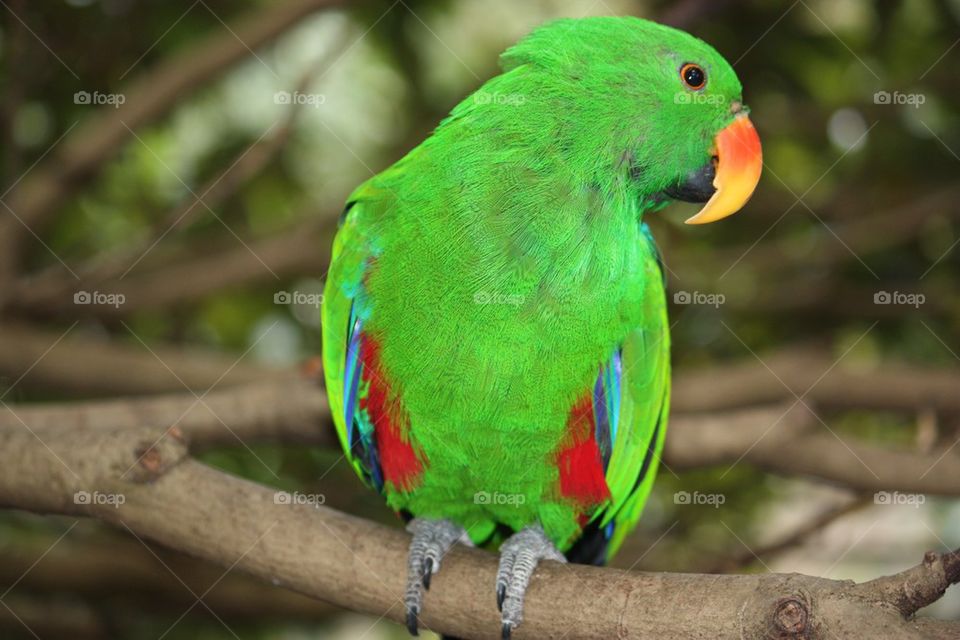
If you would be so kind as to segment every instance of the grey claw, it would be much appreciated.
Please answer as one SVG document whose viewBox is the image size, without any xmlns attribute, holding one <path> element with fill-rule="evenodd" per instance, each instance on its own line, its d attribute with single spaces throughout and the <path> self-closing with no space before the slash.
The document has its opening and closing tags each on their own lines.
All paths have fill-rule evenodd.
<svg viewBox="0 0 960 640">
<path fill-rule="evenodd" d="M 409 632 L 413 636 L 418 636 L 418 613 L 416 609 L 408 609 L 406 617 L 406 626 Z"/>
<path fill-rule="evenodd" d="M 502 640 L 510 640 L 512 633 L 512 625 L 508 623 L 503 623 L 502 628 L 502 635 L 501 633 Z"/>
<path fill-rule="evenodd" d="M 498 610 L 502 612 L 503 607 L 503 603 L 505 599 L 506 595 L 506 585 L 502 583 L 497 585 L 497 604 Z"/>
<path fill-rule="evenodd" d="M 424 589 L 429 590 L 434 567 L 432 558 L 425 558 L 424 565 L 422 582 Z"/>
</svg>

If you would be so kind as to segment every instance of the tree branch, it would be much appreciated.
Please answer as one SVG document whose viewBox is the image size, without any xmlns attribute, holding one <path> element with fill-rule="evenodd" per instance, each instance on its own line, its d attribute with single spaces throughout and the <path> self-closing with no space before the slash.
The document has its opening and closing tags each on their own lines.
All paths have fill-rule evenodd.
<svg viewBox="0 0 960 640">
<path fill-rule="evenodd" d="M 98 432 L 139 428 L 145 425 L 160 425 L 177 428 L 196 450 L 220 446 L 235 446 L 239 439 L 247 443 L 270 441 L 318 444 L 326 446 L 336 446 L 336 437 L 329 423 L 329 410 L 325 394 L 315 380 L 300 378 L 291 372 L 272 381 L 252 383 L 209 392 L 200 403 L 192 394 L 186 393 L 92 401 L 23 405 L 8 405 L 0 411 L 0 432 L 17 432 L 26 426 L 38 432 L 70 431 L 84 429 Z"/>
<path fill-rule="evenodd" d="M 123 296 L 124 303 L 117 306 L 104 305 L 72 306 L 73 292 L 83 287 L 75 280 L 66 291 L 60 279 L 47 276 L 41 279 L 26 278 L 18 282 L 10 299 L 11 308 L 26 315 L 59 316 L 69 307 L 72 313 L 109 320 L 123 319 L 137 312 L 161 310 L 205 300 L 212 294 L 261 283 L 281 284 L 280 278 L 300 274 L 322 274 L 326 268 L 337 216 L 333 214 L 313 214 L 289 230 L 259 239 L 247 239 L 239 247 L 233 238 L 227 247 L 190 246 L 167 258 L 163 264 L 125 277 L 99 282 L 98 290 Z"/>
<path fill-rule="evenodd" d="M 0 506 L 50 513 L 93 516 L 165 545 L 248 573 L 335 604 L 402 620 L 408 536 L 398 529 L 384 527 L 325 508 L 276 503 L 276 491 L 221 473 L 188 458 L 185 444 L 172 433 L 143 428 L 131 430 L 78 430 L 60 433 L 43 445 L 43 433 L 0 431 Z M 861 584 L 796 575 L 762 574 L 736 576 L 683 574 L 652 574 L 543 562 L 528 592 L 526 618 L 517 637 L 558 637 L 571 634 L 579 638 L 669 637 L 673 638 L 738 637 L 818 638 L 864 636 L 879 638 L 946 638 L 957 631 L 957 624 L 908 619 L 916 610 L 936 600 L 952 584 L 960 580 L 960 551 L 940 555 L 930 552 L 921 564 L 896 575 Z M 426 598 L 423 622 L 428 629 L 477 638 L 498 637 L 500 621 L 491 594 L 497 560 L 490 553 L 459 547 L 449 555 Z M 123 504 L 74 500 L 78 491 L 124 496 Z"/>
<path fill-rule="evenodd" d="M 885 363 L 866 369 L 854 369 L 821 349 L 798 346 L 767 354 L 740 362 L 727 362 L 691 371 L 683 371 L 674 377 L 672 407 L 678 411 L 711 411 L 793 400 L 802 396 L 805 402 L 819 406 L 839 409 L 860 408 L 912 412 L 924 407 L 953 412 L 960 411 L 960 373 L 955 370 L 921 368 L 895 363 Z"/>
<path fill-rule="evenodd" d="M 671 417 L 664 456 L 665 464 L 676 470 L 735 464 L 743 461 L 773 473 L 809 477 L 866 492 L 895 491 L 960 497 L 960 455 L 953 451 L 932 450 L 922 452 L 881 448 L 829 432 L 805 410 L 778 405 L 709 415 L 678 413 Z M 191 394 L 89 402 L 7 407 L 0 411 L 0 433 L 20 431 L 26 425 L 35 430 L 57 433 L 83 428 L 100 431 L 138 428 L 148 424 L 174 427 L 196 449 L 250 442 L 277 441 L 337 446 L 324 394 L 314 377 L 291 377 L 210 392 L 201 403 Z"/>
<path fill-rule="evenodd" d="M 12 593 L 0 602 L 0 628 L 5 639 L 15 638 L 54 640 L 62 638 L 72 640 L 104 640 L 111 637 L 110 630 L 101 611 L 77 602 L 73 599 L 64 597 L 39 599 Z"/>
<path fill-rule="evenodd" d="M 874 496 L 862 494 L 842 504 L 825 510 L 787 534 L 767 544 L 743 549 L 730 557 L 717 559 L 702 571 L 706 573 L 728 573 L 738 571 L 766 558 L 777 555 L 802 544 L 810 537 L 820 532 L 827 526 L 849 514 L 875 503 Z"/>
<path fill-rule="evenodd" d="M 829 227 L 817 224 L 814 229 L 816 249 L 802 260 L 802 269 L 811 271 L 830 268 L 851 260 L 856 256 L 867 256 L 893 247 L 902 246 L 905 238 L 913 238 L 921 231 L 929 219 L 942 215 L 953 217 L 960 213 L 957 203 L 960 198 L 960 186 L 950 185 L 936 191 L 910 194 L 909 198 L 879 212 L 872 212 L 868 215 L 850 215 L 848 206 L 836 201 L 833 208 L 838 211 L 846 210 L 847 215 L 828 218 Z M 785 261 L 782 247 L 774 243 L 764 243 L 754 247 L 748 244 L 718 250 L 713 257 L 722 270 L 742 259 L 752 268 L 762 272 L 779 269 L 784 266 L 799 266 L 797 261 Z M 704 261 L 677 257 L 677 264 L 699 264 Z M 862 203 L 862 193 L 858 188 L 854 202 Z M 884 234 L 877 233 L 877 229 L 884 229 Z M 837 242 L 836 238 L 842 238 L 844 242 Z M 679 246 L 676 251 L 683 252 Z"/>
<path fill-rule="evenodd" d="M 112 535 L 96 543 L 82 535 L 70 536 L 59 543 L 52 537 L 31 540 L 28 544 L 6 544 L 0 554 L 0 584 L 18 584 L 28 592 L 48 594 L 65 592 L 91 600 L 118 602 L 134 607 L 142 604 L 153 610 L 159 605 L 179 608 L 178 614 L 196 602 L 196 594 L 203 594 L 204 607 L 196 607 L 197 613 L 207 613 L 207 607 L 220 617 L 251 619 L 258 618 L 317 620 L 328 618 L 336 609 L 323 603 L 283 589 L 278 589 L 245 575 L 232 573 L 225 575 L 222 568 L 158 547 L 148 547 L 126 536 Z"/>
<path fill-rule="evenodd" d="M 693 371 L 681 368 L 674 374 L 672 408 L 675 414 L 728 410 L 793 401 L 800 395 L 808 404 L 827 409 L 888 410 L 909 413 L 927 409 L 960 414 L 960 370 L 918 367 L 889 361 L 867 369 L 851 367 L 819 348 L 794 346 L 746 360 L 725 362 Z M 20 383 L 31 387 L 56 388 L 61 392 L 123 395 L 180 391 L 184 387 L 159 360 L 133 338 L 130 345 L 81 337 L 76 329 L 43 356 L 64 333 L 38 329 L 18 322 L 0 324 L 0 375 L 15 379 L 30 370 Z M 277 370 L 208 353 L 171 346 L 151 348 L 191 388 L 205 390 L 218 381 L 225 386 L 275 377 Z M 165 291 L 182 300 L 182 285 L 168 287 L 170 282 L 185 282 L 192 295 L 202 296 L 235 270 L 271 276 L 242 248 L 235 254 L 236 264 L 217 254 L 200 257 L 188 265 L 171 266 L 163 277 L 157 274 L 151 296 L 168 301 Z M 289 233 L 289 241 L 265 241 L 263 254 L 275 270 L 306 261 L 325 262 L 325 254 L 303 228 Z M 148 282 L 138 279 L 138 286 L 148 287 Z M 153 302 L 144 299 L 143 304 L 152 309 Z"/>
<path fill-rule="evenodd" d="M 118 395 L 183 391 L 185 386 L 194 390 L 205 391 L 215 384 L 227 385 L 268 379 L 284 373 L 270 367 L 248 364 L 231 355 L 165 346 L 147 348 L 131 334 L 129 344 L 81 335 L 81 328 L 55 332 L 13 323 L 1 323 L 0 328 L 0 375 L 10 382 L 36 389 L 54 389 L 60 394 Z"/>
<path fill-rule="evenodd" d="M 668 464 L 676 470 L 737 463 L 742 460 L 773 473 L 817 478 L 849 488 L 868 492 L 895 491 L 953 496 L 960 496 L 960 455 L 953 451 L 916 452 L 880 448 L 840 436 L 824 427 L 802 408 L 789 409 L 778 406 L 709 415 L 678 415 L 671 419 L 664 457 Z"/>
</svg>

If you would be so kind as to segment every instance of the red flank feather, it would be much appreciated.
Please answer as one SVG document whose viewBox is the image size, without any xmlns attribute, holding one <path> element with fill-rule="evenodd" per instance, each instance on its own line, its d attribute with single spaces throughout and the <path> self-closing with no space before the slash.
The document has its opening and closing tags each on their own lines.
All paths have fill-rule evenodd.
<svg viewBox="0 0 960 640">
<path fill-rule="evenodd" d="M 408 419 L 400 403 L 399 399 L 393 396 L 382 369 L 379 356 L 380 346 L 376 340 L 366 335 L 361 338 L 360 357 L 363 364 L 363 378 L 368 384 L 368 391 L 365 397 L 360 400 L 360 407 L 366 411 L 374 426 L 378 452 L 384 480 L 392 484 L 400 491 L 411 491 L 418 483 L 424 467 L 408 437 Z"/>
<path fill-rule="evenodd" d="M 589 393 L 572 407 L 568 421 L 568 437 L 557 452 L 557 462 L 561 495 L 585 507 L 602 503 L 610 498 L 610 492 L 606 483 L 601 454 L 595 438 L 595 427 L 592 398 Z"/>
</svg>

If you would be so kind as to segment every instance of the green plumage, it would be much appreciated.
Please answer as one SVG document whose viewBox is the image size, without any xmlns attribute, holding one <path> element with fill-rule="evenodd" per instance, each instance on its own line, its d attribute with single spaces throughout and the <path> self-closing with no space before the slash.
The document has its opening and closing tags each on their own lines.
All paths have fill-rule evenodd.
<svg viewBox="0 0 960 640">
<path fill-rule="evenodd" d="M 561 20 L 542 27 L 503 55 L 503 72 L 461 103 L 424 143 L 353 193 L 335 244 L 323 309 L 324 366 L 331 407 L 343 445 L 358 470 L 369 477 L 370 467 L 350 438 L 349 403 L 351 317 L 361 320 L 363 334 L 378 345 L 378 372 L 358 386 L 358 425 L 369 412 L 373 384 L 387 389 L 390 419 L 420 465 L 409 484 L 386 481 L 383 490 L 390 507 L 423 518 L 445 518 L 465 527 L 475 543 L 487 542 L 499 524 L 517 530 L 539 521 L 560 550 L 570 550 L 588 520 L 603 528 L 612 520 L 615 525 L 606 553 L 612 555 L 638 518 L 652 484 L 665 433 L 669 391 L 669 336 L 663 280 L 654 245 L 642 225 L 642 215 L 663 205 L 662 191 L 706 162 L 714 134 L 731 120 L 728 104 L 740 98 L 740 86 L 730 66 L 708 45 L 682 32 L 634 18 Z M 619 351 L 622 362 L 616 435 L 604 477 L 609 497 L 591 504 L 564 494 L 559 455 L 572 441 L 571 411 L 585 398 L 593 398 L 598 372 Z M 694 104 L 676 72 L 691 59 L 704 67 L 710 80 Z M 368 419 L 365 435 L 376 440 Z"/>
</svg>

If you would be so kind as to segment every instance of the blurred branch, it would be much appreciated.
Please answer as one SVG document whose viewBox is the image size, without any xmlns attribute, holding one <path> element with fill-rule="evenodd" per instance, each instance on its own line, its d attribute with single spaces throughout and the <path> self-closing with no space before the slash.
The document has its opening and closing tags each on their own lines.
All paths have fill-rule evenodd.
<svg viewBox="0 0 960 640">
<path fill-rule="evenodd" d="M 26 279 L 17 286 L 15 296 L 11 296 L 11 304 L 27 315 L 57 316 L 66 309 L 104 319 L 118 319 L 143 310 L 161 310 L 203 300 L 214 294 L 264 282 L 279 283 L 282 277 L 307 273 L 323 274 L 328 263 L 332 235 L 336 227 L 336 213 L 312 215 L 290 230 L 241 244 L 232 238 L 229 246 L 216 249 L 209 246 L 189 246 L 167 258 L 166 264 L 119 279 L 99 283 L 100 291 L 124 295 L 125 303 L 119 306 L 101 305 L 74 308 L 72 292 L 63 293 L 60 281 L 41 283 Z M 73 282 L 76 289 L 80 289 L 79 283 Z"/>
<path fill-rule="evenodd" d="M 6 640 L 18 638 L 52 640 L 106 640 L 112 637 L 111 630 L 105 621 L 103 614 L 94 607 L 78 602 L 73 598 L 54 598 L 47 596 L 42 598 L 13 594 L 4 598 L 0 605 L 0 632 Z"/>
<path fill-rule="evenodd" d="M 127 345 L 105 337 L 101 339 L 82 334 L 80 329 L 56 332 L 13 323 L 2 323 L 0 327 L 0 373 L 6 384 L 23 385 L 35 389 L 51 389 L 60 394 L 118 395 L 182 391 L 186 388 L 204 392 L 214 384 L 227 385 L 268 379 L 283 373 L 275 369 L 246 363 L 234 357 L 195 349 L 187 350 L 164 346 L 147 348 L 132 335 Z"/>
<path fill-rule="evenodd" d="M 729 362 L 699 368 L 695 371 L 683 370 L 674 379 L 672 406 L 677 412 L 712 411 L 794 400 L 800 396 L 808 403 L 823 407 L 844 409 L 859 408 L 913 412 L 923 407 L 952 412 L 960 411 L 960 372 L 948 369 L 925 368 L 893 363 L 873 364 L 867 368 L 854 368 L 821 349 L 798 346 L 759 356 L 739 363 Z"/>
<path fill-rule="evenodd" d="M 323 507 L 277 504 L 275 491 L 206 467 L 188 458 L 185 445 L 172 433 L 143 428 L 117 431 L 80 429 L 37 437 L 25 432 L 0 431 L 0 506 L 32 511 L 95 517 L 175 549 L 242 571 L 337 605 L 402 620 L 408 535 L 398 529 L 388 528 Z M 874 638 L 946 638 L 957 631 L 956 623 L 911 620 L 916 611 L 940 598 L 950 585 L 960 581 L 960 551 L 942 554 L 928 553 L 922 563 L 895 575 L 860 584 L 791 574 L 722 575 L 652 574 L 543 562 L 529 590 L 521 637 L 548 637 L 572 634 L 578 638 L 827 637 L 827 630 L 849 629 Z M 426 596 L 423 623 L 429 629 L 481 638 L 500 637 L 499 617 L 491 596 L 497 560 L 490 554 L 470 547 L 453 549 Z M 74 499 L 77 491 L 125 496 L 121 505 Z"/>
<path fill-rule="evenodd" d="M 191 247 L 181 260 L 174 260 L 166 266 L 107 285 L 110 291 L 124 293 L 127 303 L 119 307 L 99 307 L 96 311 L 102 313 L 102 317 L 123 317 L 135 311 L 165 309 L 202 300 L 215 293 L 260 283 L 272 283 L 279 286 L 282 277 L 307 273 L 318 275 L 325 273 L 332 242 L 331 238 L 336 226 L 336 215 L 331 214 L 312 216 L 289 231 L 216 252 L 200 247 Z"/>
<path fill-rule="evenodd" d="M 159 118 L 182 100 L 184 96 L 204 86 L 214 78 L 248 57 L 251 51 L 272 42 L 309 14 L 339 4 L 343 0 L 291 0 L 283 3 L 269 4 L 225 29 L 218 29 L 197 44 L 175 54 L 122 91 L 126 98 L 123 106 L 100 108 L 65 138 L 53 153 L 31 170 L 4 201 L 16 216 L 8 212 L 0 218 L 0 284 L 16 271 L 23 239 L 28 233 L 27 228 L 38 234 L 64 202 L 127 142 L 133 131 Z"/>
<path fill-rule="evenodd" d="M 878 448 L 822 429 L 805 409 L 777 406 L 722 413 L 676 414 L 671 418 L 664 458 L 667 465 L 676 470 L 748 463 L 777 474 L 811 477 L 862 491 L 897 491 L 960 496 L 960 456 L 948 449 L 919 452 Z M 330 420 L 329 408 L 317 383 L 309 378 L 287 379 L 210 392 L 201 404 L 190 394 L 93 402 L 26 406 L 13 405 L 0 412 L 0 433 L 17 433 L 27 425 L 33 431 L 59 433 L 88 425 L 90 430 L 133 430 L 148 424 L 168 426 L 196 447 L 235 446 L 239 443 L 269 440 L 337 446 Z"/>
<path fill-rule="evenodd" d="M 34 593 L 68 593 L 101 602 L 106 599 L 147 605 L 150 611 L 161 605 L 185 608 L 196 603 L 196 595 L 203 594 L 203 605 L 193 610 L 202 614 L 210 610 L 218 616 L 234 619 L 260 618 L 318 620 L 328 617 L 337 609 L 302 595 L 269 585 L 245 575 L 231 572 L 225 574 L 222 568 L 160 547 L 151 548 L 129 538 L 110 535 L 108 539 L 96 541 L 71 536 L 56 544 L 54 539 L 32 540 L 27 544 L 6 544 L 0 555 L 0 584 L 18 584 L 19 588 Z"/>
<path fill-rule="evenodd" d="M 26 405 L 9 405 L 0 412 L 0 432 L 22 430 L 24 424 L 37 431 L 72 430 L 82 428 L 93 430 L 135 429 L 144 425 L 159 425 L 176 428 L 195 448 L 204 449 L 219 446 L 234 446 L 240 440 L 247 443 L 266 441 L 301 442 L 334 446 L 337 438 L 329 424 L 329 410 L 325 394 L 319 385 L 308 377 L 291 373 L 274 381 L 264 381 L 209 392 L 200 403 L 191 393 L 179 393 L 133 398 Z"/>
<path fill-rule="evenodd" d="M 664 458 L 674 470 L 736 464 L 742 461 L 777 474 L 812 477 L 864 492 L 897 491 L 953 496 L 960 496 L 960 454 L 950 451 L 915 452 L 880 448 L 840 436 L 828 427 L 820 428 L 820 423 L 802 407 L 786 408 L 780 406 L 719 414 L 701 415 L 675 415 L 670 422 Z"/>
<path fill-rule="evenodd" d="M 741 570 L 767 558 L 778 555 L 792 548 L 797 547 L 832 523 L 848 515 L 875 503 L 874 495 L 861 494 L 843 504 L 826 509 L 784 536 L 764 545 L 753 545 L 730 557 L 717 560 L 702 571 L 706 573 L 729 573 Z"/>
<path fill-rule="evenodd" d="M 903 245 L 907 239 L 915 237 L 930 219 L 939 215 L 957 217 L 960 211 L 960 188 L 954 184 L 930 193 L 922 194 L 877 213 L 840 211 L 824 219 L 827 223 L 813 225 L 813 240 L 808 240 L 815 249 L 810 251 L 801 259 L 788 259 L 782 245 L 775 242 L 753 243 L 717 250 L 710 256 L 708 263 L 717 267 L 700 271 L 714 283 L 718 267 L 721 273 L 742 260 L 742 265 L 764 273 L 792 268 L 801 263 L 804 270 L 824 269 L 884 250 Z M 703 265 L 705 260 L 702 255 L 692 256 L 677 244 L 665 252 L 670 263 L 683 271 L 683 265 Z M 697 274 L 683 274 L 682 281 L 696 280 Z M 834 208 L 842 207 L 838 197 Z M 823 298 L 822 303 L 833 302 Z M 858 199 L 863 195 L 858 191 Z"/>
<path fill-rule="evenodd" d="M 805 315 L 814 318 L 831 317 L 852 318 L 870 320 L 903 318 L 921 308 L 927 317 L 954 317 L 960 307 L 948 287 L 941 287 L 931 284 L 921 286 L 917 282 L 886 280 L 877 283 L 872 287 L 850 285 L 839 279 L 831 279 L 815 271 L 792 278 L 781 278 L 762 283 L 746 297 L 729 295 L 724 302 L 724 310 L 754 315 L 778 314 Z M 916 306 L 904 304 L 878 304 L 875 298 L 879 292 L 911 294 L 924 301 Z"/>
</svg>

